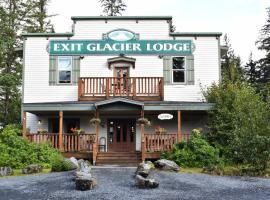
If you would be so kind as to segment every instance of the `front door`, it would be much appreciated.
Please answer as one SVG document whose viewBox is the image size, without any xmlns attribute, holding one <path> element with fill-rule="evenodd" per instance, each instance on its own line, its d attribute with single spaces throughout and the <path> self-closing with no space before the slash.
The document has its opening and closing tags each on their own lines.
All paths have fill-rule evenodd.
<svg viewBox="0 0 270 200">
<path fill-rule="evenodd" d="M 115 94 L 118 95 L 122 96 L 123 95 L 127 95 L 129 88 L 128 88 L 130 84 L 129 83 L 129 68 L 127 67 L 115 67 L 115 78 L 114 82 L 115 88 Z"/>
<path fill-rule="evenodd" d="M 110 119 L 112 120 L 108 120 L 108 151 L 113 152 L 133 152 L 135 151 L 136 137 L 135 132 L 136 134 L 136 121 L 132 119 Z"/>
</svg>

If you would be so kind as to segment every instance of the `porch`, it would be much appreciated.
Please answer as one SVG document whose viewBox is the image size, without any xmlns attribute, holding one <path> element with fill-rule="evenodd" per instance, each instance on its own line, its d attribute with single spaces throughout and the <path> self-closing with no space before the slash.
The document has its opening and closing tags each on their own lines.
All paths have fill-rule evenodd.
<svg viewBox="0 0 270 200">
<path fill-rule="evenodd" d="M 24 105 L 23 120 L 23 134 L 29 141 L 38 143 L 47 141 L 51 142 L 53 147 L 58 149 L 67 157 L 73 156 L 79 158 L 84 158 L 89 159 L 98 164 L 99 160 L 128 162 L 134 159 L 134 161 L 149 159 L 159 158 L 161 153 L 172 150 L 174 144 L 180 141 L 188 138 L 192 129 L 202 127 L 204 123 L 202 120 L 205 115 L 205 109 L 209 109 L 210 105 L 201 104 L 201 110 L 198 110 L 198 104 L 193 105 L 189 103 L 183 103 L 180 108 L 171 103 L 162 102 L 162 108 L 160 102 L 140 102 L 128 99 L 120 98 L 115 98 L 96 102 L 74 102 L 39 104 L 41 105 L 33 104 Z M 27 133 L 27 116 L 26 111 L 35 116 L 35 120 L 30 127 L 39 127 L 48 128 L 46 131 L 37 133 L 36 129 Z M 158 119 L 158 115 L 165 112 L 170 113 L 174 118 L 170 120 L 162 120 Z M 151 122 L 152 126 L 147 126 L 142 123 L 138 123 L 138 118 L 147 118 Z M 101 122 L 90 126 L 89 122 L 91 118 L 96 118 L 101 120 Z M 79 129 L 84 129 L 84 131 L 71 133 L 70 129 L 76 126 Z M 50 129 L 52 121 L 57 128 Z M 68 124 L 72 121 L 72 126 Z M 30 118 L 29 121 L 34 121 Z M 191 110 L 192 108 L 197 110 Z"/>
</svg>

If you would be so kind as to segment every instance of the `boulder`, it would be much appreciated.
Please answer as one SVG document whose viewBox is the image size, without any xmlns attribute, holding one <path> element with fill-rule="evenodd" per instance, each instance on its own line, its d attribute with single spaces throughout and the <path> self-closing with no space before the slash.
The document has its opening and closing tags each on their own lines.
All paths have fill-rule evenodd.
<svg viewBox="0 0 270 200">
<path fill-rule="evenodd" d="M 76 169 L 79 171 L 87 174 L 90 174 L 91 170 L 91 164 L 89 162 L 82 159 L 81 158 L 78 162 L 78 166 L 80 166 Z"/>
<path fill-rule="evenodd" d="M 79 171 L 77 171 L 75 175 L 75 180 L 78 179 L 88 178 L 88 179 L 92 178 L 92 175 L 90 173 L 86 173 Z"/>
<path fill-rule="evenodd" d="M 78 190 L 84 191 L 93 189 L 97 184 L 97 183 L 96 179 L 92 177 L 83 176 L 79 178 L 76 178 L 75 183 L 77 191 Z"/>
<path fill-rule="evenodd" d="M 70 157 L 72 158 L 69 158 L 70 163 L 71 161 L 78 169 L 79 165 L 77 159 L 74 157 Z"/>
<path fill-rule="evenodd" d="M 0 176 L 9 176 L 13 174 L 13 171 L 11 167 L 0 167 Z"/>
<path fill-rule="evenodd" d="M 148 177 L 149 173 L 150 175 L 151 165 L 147 163 L 142 162 L 144 163 L 140 163 L 138 167 L 137 166 L 136 175 L 139 175 L 145 178 Z"/>
<path fill-rule="evenodd" d="M 160 169 L 165 170 L 169 170 L 178 171 L 176 172 L 180 171 L 180 167 L 173 161 L 168 160 L 164 159 L 159 159 L 161 160 L 157 160 L 155 163 L 155 166 Z"/>
<path fill-rule="evenodd" d="M 33 164 L 29 165 L 22 169 L 22 173 L 25 174 L 39 173 L 42 172 L 43 168 L 41 165 L 36 164 Z"/>
<path fill-rule="evenodd" d="M 71 160 L 67 158 L 66 157 L 64 161 L 65 163 L 64 164 L 66 167 L 65 171 L 74 170 L 78 168 L 79 167 L 75 164 L 77 163 L 75 163 Z"/>
<path fill-rule="evenodd" d="M 155 179 L 144 178 L 144 177 L 140 175 L 136 175 L 135 181 L 137 186 L 140 188 L 148 189 L 149 187 L 149 189 L 152 188 L 156 188 L 160 185 L 159 184 Z"/>
</svg>

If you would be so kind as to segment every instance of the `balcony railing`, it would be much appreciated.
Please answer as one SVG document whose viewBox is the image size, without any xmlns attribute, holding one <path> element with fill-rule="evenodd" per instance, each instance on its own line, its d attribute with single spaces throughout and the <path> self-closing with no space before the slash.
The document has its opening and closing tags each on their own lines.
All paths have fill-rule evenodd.
<svg viewBox="0 0 270 200">
<path fill-rule="evenodd" d="M 80 77 L 78 87 L 78 96 L 79 100 L 91 100 L 106 99 L 114 97 L 126 97 L 131 98 L 137 100 L 163 100 L 164 88 L 164 84 L 163 77 L 130 77 L 126 78 L 108 77 Z"/>
</svg>

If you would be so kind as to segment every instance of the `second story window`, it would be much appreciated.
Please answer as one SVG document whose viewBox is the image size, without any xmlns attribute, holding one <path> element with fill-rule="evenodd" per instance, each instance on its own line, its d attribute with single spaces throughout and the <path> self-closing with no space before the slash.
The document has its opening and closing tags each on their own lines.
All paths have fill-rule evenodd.
<svg viewBox="0 0 270 200">
<path fill-rule="evenodd" d="M 59 57 L 58 60 L 58 83 L 71 83 L 71 79 L 72 65 L 72 57 Z"/>
<path fill-rule="evenodd" d="M 172 65 L 172 77 L 173 83 L 185 83 L 186 81 L 186 70 L 185 57 L 173 57 L 172 62 L 173 62 Z"/>
</svg>

